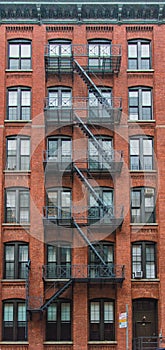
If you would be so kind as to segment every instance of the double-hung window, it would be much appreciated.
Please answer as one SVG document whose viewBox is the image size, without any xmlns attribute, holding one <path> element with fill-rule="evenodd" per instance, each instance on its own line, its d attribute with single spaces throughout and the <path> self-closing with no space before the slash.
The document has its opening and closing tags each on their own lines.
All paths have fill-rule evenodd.
<svg viewBox="0 0 165 350">
<path fill-rule="evenodd" d="M 92 92 L 89 92 L 89 119 L 95 120 L 99 118 L 101 122 L 101 118 L 108 118 L 109 121 L 110 116 L 109 112 L 107 108 L 108 106 L 108 108 L 112 107 L 112 92 L 110 88 L 105 89 L 103 88 L 99 88 L 100 91 L 102 95 L 102 99 L 101 103 Z"/>
<path fill-rule="evenodd" d="M 26 327 L 26 306 L 24 301 L 22 300 L 7 300 L 3 302 L 3 340 L 10 341 L 25 341 L 26 331 L 25 333 Z"/>
<path fill-rule="evenodd" d="M 133 170 L 145 170 L 145 171 L 149 170 L 153 170 L 153 153 L 154 155 L 153 146 L 153 137 L 141 136 L 130 137 L 130 169 Z"/>
<path fill-rule="evenodd" d="M 128 42 L 128 68 L 134 70 L 146 70 L 151 69 L 151 45 L 150 41 L 146 40 L 131 40 L 129 41 Z"/>
<path fill-rule="evenodd" d="M 67 244 L 62 244 L 64 245 L 58 244 L 60 245 L 48 245 L 47 248 L 47 278 L 70 278 L 71 258 L 71 247 Z"/>
<path fill-rule="evenodd" d="M 71 218 L 71 191 L 68 189 L 50 189 L 47 193 L 47 217 L 50 219 L 62 219 L 62 220 Z"/>
<path fill-rule="evenodd" d="M 68 137 L 56 138 L 58 137 L 51 137 L 49 138 L 48 139 L 48 160 L 50 161 L 54 161 L 60 163 L 69 163 L 71 162 L 72 146 L 71 139 Z"/>
<path fill-rule="evenodd" d="M 139 188 L 133 188 L 131 192 L 131 222 L 134 223 L 154 223 L 155 221 L 155 192 L 154 188 L 146 187 L 143 187 Z"/>
<path fill-rule="evenodd" d="M 129 119 L 133 121 L 144 120 L 148 121 L 153 119 L 152 112 L 152 90 L 151 88 L 143 87 L 135 87 L 129 89 Z"/>
<path fill-rule="evenodd" d="M 72 47 L 71 42 L 70 40 L 66 40 L 62 39 L 64 40 L 53 40 L 49 41 L 48 48 L 48 69 L 51 70 L 53 71 L 51 72 L 68 71 L 72 70 Z"/>
<path fill-rule="evenodd" d="M 112 143 L 112 139 L 107 137 L 101 137 L 97 139 L 100 144 L 100 149 L 96 146 L 95 146 L 93 142 L 89 140 L 89 147 L 88 145 L 89 153 L 89 166 L 90 170 L 94 170 L 105 169 L 109 169 L 110 165 L 109 164 L 106 160 L 108 158 L 110 162 L 113 158 L 113 152 Z"/>
<path fill-rule="evenodd" d="M 104 261 L 105 262 L 105 266 L 100 260 L 99 257 L 95 254 L 93 250 L 90 249 L 89 254 L 89 255 L 90 277 L 93 278 L 110 277 L 108 278 L 114 277 L 114 248 L 112 244 L 104 243 L 100 242 L 99 246 L 96 245 L 96 248 L 94 244 L 94 246 L 96 250 Z"/>
<path fill-rule="evenodd" d="M 10 188 L 6 189 L 6 223 L 29 223 L 30 217 L 30 199 L 29 190 L 25 188 Z"/>
<path fill-rule="evenodd" d="M 59 121 L 64 122 L 71 121 L 72 101 L 72 92 L 70 88 L 64 87 L 57 87 L 49 89 L 48 94 L 48 98 L 46 99 L 46 103 L 45 110 L 47 117 L 47 121 Z"/>
<path fill-rule="evenodd" d="M 111 189 L 105 188 L 101 188 L 99 189 L 95 188 L 95 191 L 97 195 L 101 201 L 103 203 L 104 207 L 94 198 L 92 194 L 90 194 L 89 199 L 89 210 L 88 217 L 89 223 L 94 223 L 98 222 L 99 225 L 99 221 L 103 223 L 108 223 L 111 221 L 111 217 L 113 214 L 113 190 Z"/>
<path fill-rule="evenodd" d="M 6 167 L 7 170 L 24 170 L 26 171 L 30 169 L 30 141 L 29 137 L 21 136 L 12 136 L 7 138 L 7 142 Z"/>
<path fill-rule="evenodd" d="M 21 39 L 19 40 L 10 40 L 8 44 L 8 68 L 12 70 L 27 70 L 31 69 L 31 56 L 32 58 L 31 49 L 31 41 L 29 40 L 25 40 Z"/>
<path fill-rule="evenodd" d="M 107 300 L 102 299 L 96 300 L 91 300 L 90 303 L 90 340 L 95 341 L 111 341 L 115 340 L 115 327 L 114 306 L 114 301 L 107 299 Z"/>
<path fill-rule="evenodd" d="M 4 278 L 7 279 L 25 279 L 26 277 L 26 265 L 28 261 L 28 244 L 17 242 L 13 242 L 5 244 L 5 257 L 4 262 L 5 260 L 4 273 Z"/>
<path fill-rule="evenodd" d="M 144 278 L 148 279 L 152 278 L 156 278 L 156 248 L 155 243 L 149 242 L 134 242 L 132 246 L 132 277 L 135 278 Z"/>
<path fill-rule="evenodd" d="M 71 339 L 71 302 L 68 300 L 60 300 L 55 303 L 53 303 L 49 306 L 47 310 L 46 327 L 46 340 L 55 341 L 70 341 Z"/>
<path fill-rule="evenodd" d="M 8 102 L 7 115 L 7 119 L 11 121 L 21 120 L 26 121 L 31 119 L 31 89 L 26 87 L 13 87 L 8 89 Z"/>
</svg>

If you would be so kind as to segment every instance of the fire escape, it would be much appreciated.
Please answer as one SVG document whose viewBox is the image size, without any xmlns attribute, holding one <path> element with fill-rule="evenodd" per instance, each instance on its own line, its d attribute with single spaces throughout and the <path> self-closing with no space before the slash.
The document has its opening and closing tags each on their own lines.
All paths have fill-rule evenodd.
<svg viewBox="0 0 165 350">
<path fill-rule="evenodd" d="M 97 258 L 99 262 L 98 266 L 92 267 L 89 265 L 82 266 L 69 264 L 69 266 L 62 265 L 56 266 L 56 275 L 54 279 L 60 284 L 49 298 L 45 297 L 45 299 L 37 309 L 30 306 L 29 285 L 29 280 L 30 268 L 28 267 L 26 288 L 27 292 L 27 310 L 31 313 L 37 311 L 42 312 L 54 301 L 76 282 L 103 281 L 122 284 L 124 277 L 124 266 L 117 266 L 106 262 L 105 254 L 102 245 L 94 234 L 94 230 L 99 228 L 103 229 L 107 229 L 107 232 L 113 232 L 121 228 L 123 221 L 123 208 L 115 209 L 106 204 L 92 185 L 92 180 L 97 176 L 87 163 L 80 166 L 77 162 L 73 160 L 64 167 L 62 163 L 57 166 L 57 162 L 49 159 L 47 152 L 44 152 L 43 162 L 45 170 L 45 177 L 56 173 L 56 175 L 65 169 L 64 176 L 69 174 L 72 177 L 77 176 L 91 195 L 103 214 L 92 220 L 89 215 L 89 208 L 85 209 L 81 218 L 71 207 L 71 212 L 67 217 L 49 216 L 49 209 L 46 205 L 43 212 L 43 219 L 45 235 L 45 241 L 51 241 L 49 233 L 56 230 L 58 232 L 65 227 L 71 236 L 77 232 L 89 248 Z M 49 52 L 49 46 L 47 46 L 45 53 L 45 66 L 47 79 L 52 74 L 58 75 L 60 80 L 62 75 L 67 73 L 72 74 L 72 72 L 79 75 L 86 85 L 88 89 L 96 98 L 101 109 L 106 117 L 98 120 L 92 120 L 88 114 L 89 104 L 86 100 L 76 101 L 73 100 L 71 107 L 67 110 L 68 114 L 68 118 L 63 118 L 62 110 L 60 116 L 60 120 L 54 108 L 50 108 L 47 102 L 44 109 L 45 115 L 46 134 L 55 127 L 69 124 L 73 127 L 78 126 L 83 133 L 90 141 L 102 158 L 106 166 L 99 171 L 112 177 L 117 175 L 121 172 L 123 161 L 122 156 L 122 152 L 107 152 L 102 145 L 92 132 L 91 127 L 98 122 L 103 125 L 107 124 L 113 126 L 120 123 L 122 107 L 120 98 L 108 100 L 103 95 L 101 91 L 95 84 L 90 76 L 92 72 L 90 67 L 83 67 L 76 58 L 76 48 L 73 47 L 72 54 L 68 57 L 50 57 Z M 119 45 L 112 45 L 111 54 L 109 58 L 103 58 L 102 68 L 98 73 L 103 74 L 118 74 L 120 67 L 121 53 L 121 49 Z M 43 278 L 45 282 L 50 280 L 47 266 L 43 266 Z M 56 282 L 52 282 L 52 286 L 56 288 Z M 78 113 L 85 109 L 85 113 Z"/>
</svg>

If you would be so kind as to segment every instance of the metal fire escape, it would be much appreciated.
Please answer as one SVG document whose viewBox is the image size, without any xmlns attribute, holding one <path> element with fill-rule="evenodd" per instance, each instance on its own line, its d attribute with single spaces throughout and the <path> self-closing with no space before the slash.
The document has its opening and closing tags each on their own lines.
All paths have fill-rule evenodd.
<svg viewBox="0 0 165 350">
<path fill-rule="evenodd" d="M 102 246 L 99 241 L 92 239 L 92 231 L 90 231 L 89 226 L 87 230 L 88 234 L 86 234 L 79 223 L 77 219 L 73 216 L 71 220 L 71 226 L 76 229 L 81 237 L 90 248 L 96 256 L 100 263 L 100 268 L 106 272 L 106 278 L 112 279 L 112 273 L 109 272 L 109 268 L 105 260 L 105 254 Z M 62 286 L 55 291 L 52 296 L 36 309 L 30 308 L 29 297 L 29 276 L 30 266 L 27 267 L 26 292 L 26 301 L 27 311 L 31 312 L 36 311 L 42 312 L 47 309 L 49 305 L 53 302 L 61 295 L 72 285 L 74 281 L 79 280 L 76 275 L 74 266 L 71 267 L 69 274 L 65 280 L 61 281 Z M 102 106 L 105 111 L 109 114 L 112 121 L 113 117 L 113 106 L 109 102 L 103 95 L 98 87 L 94 83 L 85 70 L 74 57 L 71 57 L 71 63 L 75 72 L 77 72 L 87 86 L 89 91 L 92 92 Z M 100 152 L 102 157 L 106 163 L 110 165 L 112 161 L 112 157 L 105 150 L 97 139 L 93 134 L 86 123 L 81 119 L 76 111 L 74 111 L 73 116 L 73 123 L 79 126 L 82 131 L 90 140 L 96 149 Z M 90 192 L 97 203 L 102 210 L 103 216 L 108 213 L 111 217 L 113 214 L 108 212 L 109 210 L 108 206 L 105 204 L 98 194 L 94 189 L 90 183 L 82 170 L 73 162 L 72 170 L 74 175 L 75 173 Z M 59 77 L 60 79 L 63 72 L 65 74 L 65 68 L 62 73 L 59 66 L 60 64 L 60 60 L 58 60 L 58 66 L 56 60 L 54 69 L 53 67 L 53 58 L 52 58 L 49 72 L 49 61 L 47 56 L 45 56 L 46 68 L 46 72 L 52 74 L 60 73 Z M 118 281 L 122 282 L 124 279 L 124 265 L 121 270 L 122 272 Z M 91 279 L 90 273 L 87 272 L 85 280 Z M 113 274 L 113 280 L 116 278 L 115 274 Z M 72 69 L 69 69 L 70 73 L 71 73 Z M 119 67 L 116 68 L 119 70 Z M 55 69 L 55 71 L 51 70 Z M 68 67 L 67 72 L 68 74 Z M 57 224 L 58 226 L 58 219 Z"/>
</svg>

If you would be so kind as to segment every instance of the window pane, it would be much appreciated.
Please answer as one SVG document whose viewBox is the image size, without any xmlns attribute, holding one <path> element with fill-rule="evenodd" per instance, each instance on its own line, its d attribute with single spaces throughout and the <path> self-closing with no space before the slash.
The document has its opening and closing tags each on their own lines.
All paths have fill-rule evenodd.
<svg viewBox="0 0 165 350">
<path fill-rule="evenodd" d="M 26 245 L 21 245 L 23 246 L 19 246 L 19 261 L 21 262 L 28 261 L 28 246 Z"/>
<path fill-rule="evenodd" d="M 19 58 L 19 45 L 13 44 L 9 44 L 9 57 L 18 58 Z"/>
<path fill-rule="evenodd" d="M 152 140 L 148 139 L 144 139 L 143 142 L 143 154 L 146 155 L 151 155 L 152 157 Z"/>
<path fill-rule="evenodd" d="M 142 105 L 145 106 L 151 106 L 151 91 L 142 91 Z"/>
<path fill-rule="evenodd" d="M 29 44 L 21 44 L 21 58 L 27 57 L 28 58 L 32 57 L 31 56 L 31 45 Z"/>
<path fill-rule="evenodd" d="M 133 106 L 138 106 L 138 91 L 129 91 L 129 103 L 130 107 Z"/>
<path fill-rule="evenodd" d="M 13 313 L 14 315 L 13 310 L 13 305 L 11 304 L 5 303 L 4 308 L 4 321 L 7 322 L 12 322 L 13 320 Z"/>
<path fill-rule="evenodd" d="M 54 91 L 50 92 L 49 93 L 49 107 L 52 108 L 50 107 L 54 108 L 52 107 L 58 107 L 58 92 Z"/>
<path fill-rule="evenodd" d="M 132 207 L 140 207 L 140 191 L 132 191 Z"/>
<path fill-rule="evenodd" d="M 14 261 L 14 246 L 10 245 L 8 246 L 6 246 L 5 251 L 5 257 L 6 261 Z"/>
<path fill-rule="evenodd" d="M 18 304 L 18 322 L 22 322 L 21 321 L 25 322 L 26 320 L 26 311 L 25 304 L 19 303 Z"/>
<path fill-rule="evenodd" d="M 9 106 L 17 106 L 17 91 L 10 91 L 8 92 L 9 96 Z"/>
<path fill-rule="evenodd" d="M 100 307 L 99 302 L 91 302 L 90 309 L 90 322 L 93 323 L 99 323 L 100 321 Z"/>
<path fill-rule="evenodd" d="M 95 57 L 96 55 L 96 58 L 99 54 L 99 45 L 97 44 L 89 44 L 89 57 Z"/>
<path fill-rule="evenodd" d="M 30 95 L 31 95 L 30 91 L 22 91 L 21 98 L 21 105 L 24 106 L 30 106 Z"/>
<path fill-rule="evenodd" d="M 62 192 L 61 195 L 62 196 L 61 199 L 61 206 L 64 207 L 70 207 L 71 203 L 71 193 L 69 192 Z"/>
<path fill-rule="evenodd" d="M 71 45 L 69 44 L 62 44 L 61 47 L 61 56 L 71 56 Z"/>
<path fill-rule="evenodd" d="M 128 47 L 128 54 L 129 58 L 137 58 L 137 44 L 129 44 Z"/>
<path fill-rule="evenodd" d="M 59 56 L 59 44 L 50 44 L 49 47 L 49 55 L 52 56 Z"/>
<path fill-rule="evenodd" d="M 61 306 L 61 321 L 70 321 L 70 304 L 68 303 L 62 303 Z"/>
<path fill-rule="evenodd" d="M 53 304 L 49 306 L 47 310 L 47 320 L 50 321 L 57 321 L 57 305 L 55 304 Z"/>
<path fill-rule="evenodd" d="M 111 206 L 113 201 L 111 200 L 113 199 L 112 194 L 113 196 L 112 192 L 108 191 L 110 192 L 105 192 L 107 191 L 103 192 L 103 201 L 105 205 Z"/>
<path fill-rule="evenodd" d="M 66 91 L 64 92 L 62 92 L 62 107 L 66 107 L 71 106 L 71 93 Z"/>
<path fill-rule="evenodd" d="M 111 302 L 104 302 L 104 323 L 108 323 L 113 322 L 113 303 Z"/>
<path fill-rule="evenodd" d="M 30 140 L 21 140 L 21 148 L 20 146 L 21 155 L 26 155 L 26 156 L 30 154 L 30 146 L 29 148 L 30 144 Z"/>
<path fill-rule="evenodd" d="M 149 44 L 142 44 L 141 47 L 141 56 L 142 58 L 146 58 L 150 57 L 150 48 Z"/>
<path fill-rule="evenodd" d="M 139 147 L 139 140 L 135 139 L 131 139 L 130 142 L 130 155 L 135 155 L 135 156 L 139 155 L 140 152 Z"/>
<path fill-rule="evenodd" d="M 107 57 L 111 56 L 110 55 L 110 45 L 108 44 L 101 44 L 100 47 L 100 56 Z"/>
<path fill-rule="evenodd" d="M 56 249 L 58 249 L 54 246 L 48 246 L 48 262 L 56 262 L 57 258 L 56 255 Z"/>
</svg>

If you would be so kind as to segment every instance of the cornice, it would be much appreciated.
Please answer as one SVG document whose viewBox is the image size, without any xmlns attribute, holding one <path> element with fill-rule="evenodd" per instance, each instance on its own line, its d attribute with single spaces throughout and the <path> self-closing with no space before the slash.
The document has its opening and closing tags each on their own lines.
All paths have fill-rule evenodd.
<svg viewBox="0 0 165 350">
<path fill-rule="evenodd" d="M 0 22 L 3 23 L 25 23 L 34 23 L 38 22 L 39 24 L 46 23 L 99 23 L 120 23 L 118 24 L 127 23 L 141 23 L 145 24 L 152 23 L 165 23 L 165 3 L 157 1 L 149 1 L 145 2 L 139 1 L 129 1 L 125 2 L 121 1 L 116 2 L 114 1 L 102 1 L 101 4 L 97 1 L 66 1 L 39 1 L 34 1 L 0 1 Z"/>
</svg>

